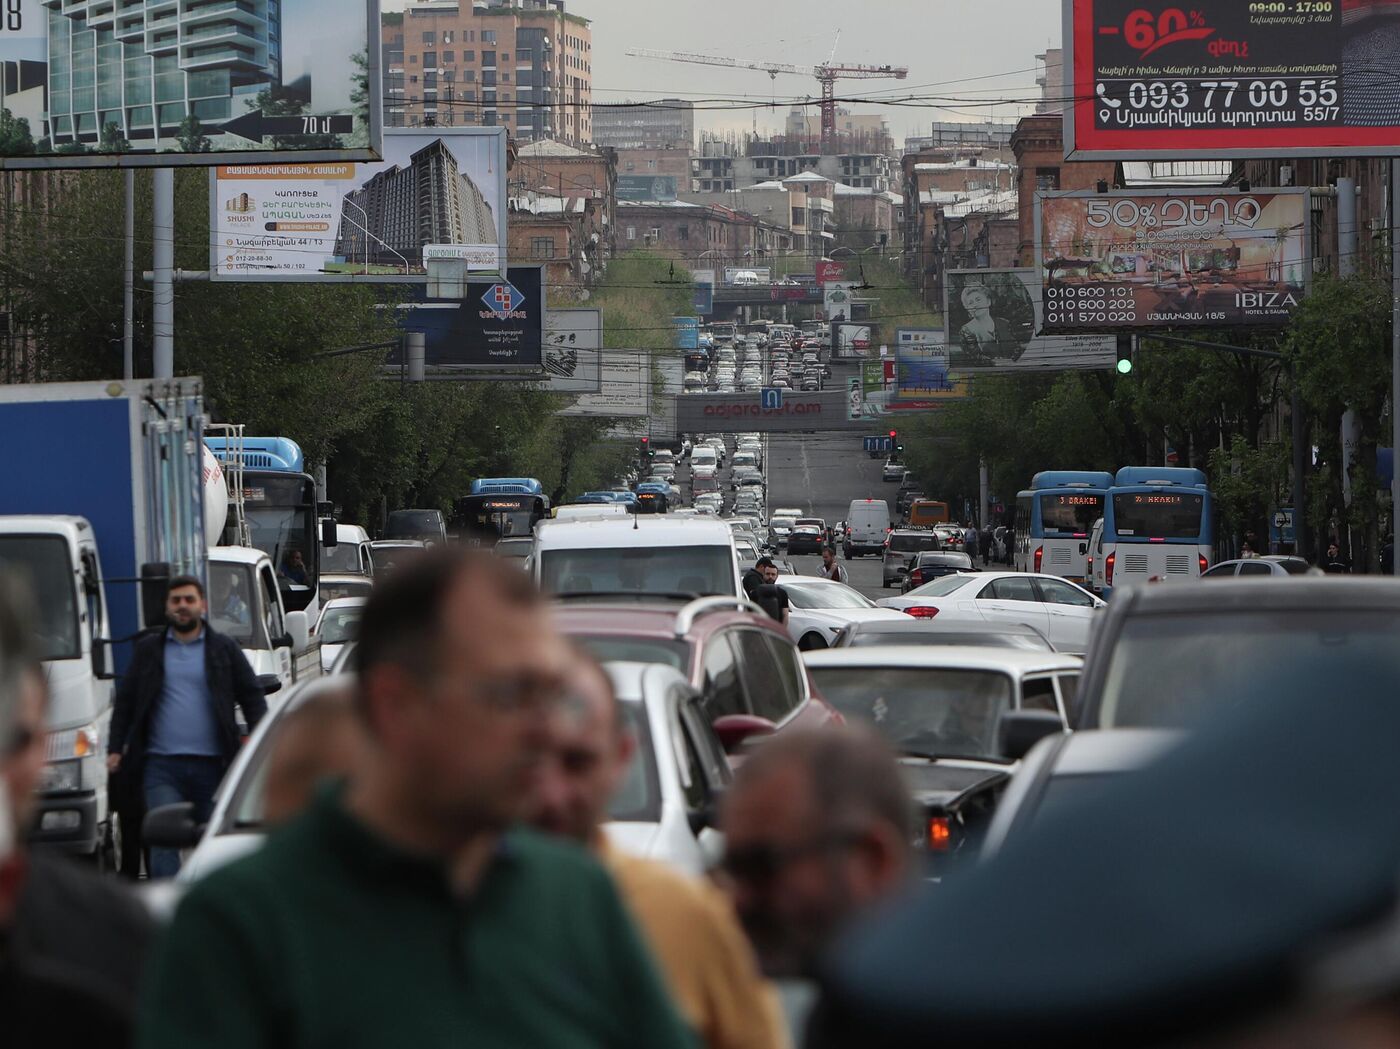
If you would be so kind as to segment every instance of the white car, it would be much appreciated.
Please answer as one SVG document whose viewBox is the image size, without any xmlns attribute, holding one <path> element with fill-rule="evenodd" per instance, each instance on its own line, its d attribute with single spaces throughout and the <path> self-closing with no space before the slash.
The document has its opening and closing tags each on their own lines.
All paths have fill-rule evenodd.
<svg viewBox="0 0 1400 1049">
<path fill-rule="evenodd" d="M 329 673 L 342 649 L 355 641 L 366 600 L 362 598 L 337 598 L 326 603 L 313 631 L 314 636 L 320 643 L 321 664 L 323 673 Z"/>
<path fill-rule="evenodd" d="M 658 664 L 611 663 L 604 665 L 613 682 L 625 721 L 637 738 L 638 746 L 627 776 L 612 801 L 605 830 L 612 844 L 624 852 L 664 862 L 685 873 L 702 877 L 722 853 L 722 838 L 713 826 L 718 801 L 730 781 L 730 764 L 702 709 L 700 695 L 675 668 Z"/>
<path fill-rule="evenodd" d="M 940 622 L 1023 623 L 1040 630 L 1060 652 L 1084 654 L 1099 610 L 1106 604 L 1081 587 L 1057 577 L 1027 573 L 1001 572 L 944 576 L 900 596 L 880 600 L 876 604 L 921 619 L 936 619 Z"/>
<path fill-rule="evenodd" d="M 903 615 L 897 611 L 881 608 L 847 584 L 821 578 L 796 576 L 782 578 L 778 584 L 787 595 L 789 602 L 788 631 L 803 652 L 830 648 L 838 634 L 852 623 L 876 620 L 899 620 Z"/>
</svg>

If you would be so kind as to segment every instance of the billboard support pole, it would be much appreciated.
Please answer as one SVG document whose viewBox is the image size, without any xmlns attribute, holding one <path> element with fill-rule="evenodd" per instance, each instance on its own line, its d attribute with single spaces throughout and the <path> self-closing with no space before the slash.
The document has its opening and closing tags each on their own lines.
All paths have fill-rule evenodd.
<svg viewBox="0 0 1400 1049">
<path fill-rule="evenodd" d="M 425 378 L 426 337 L 424 332 L 411 332 L 406 335 L 405 344 L 405 356 L 407 372 L 407 381 L 411 383 L 423 382 Z"/>
<path fill-rule="evenodd" d="M 1392 389 L 1391 404 L 1392 426 L 1392 456 L 1400 454 L 1400 229 L 1400 202 L 1397 198 L 1397 191 L 1400 187 L 1400 160 L 1392 159 L 1390 167 L 1390 237 L 1392 257 Z M 1397 511 L 1400 507 L 1400 470 L 1393 469 L 1391 527 L 1392 537 L 1395 530 Z"/>
<path fill-rule="evenodd" d="M 160 379 L 174 378 L 174 168 L 156 168 L 153 173 L 153 277 L 153 378 Z"/>
<path fill-rule="evenodd" d="M 135 172 L 128 168 L 124 173 L 124 315 L 123 356 L 123 380 L 129 382 L 134 379 L 134 292 Z"/>
<path fill-rule="evenodd" d="M 1338 236 L 1338 275 L 1345 280 L 1356 273 L 1357 222 L 1356 181 L 1350 178 L 1339 178 L 1336 184 Z M 1341 425 L 1342 474 L 1343 502 L 1348 510 L 1352 505 L 1354 497 L 1352 476 L 1361 435 L 1359 422 L 1355 411 L 1348 407 L 1344 413 Z M 1355 557 L 1352 530 L 1348 521 L 1345 552 L 1350 559 Z"/>
</svg>

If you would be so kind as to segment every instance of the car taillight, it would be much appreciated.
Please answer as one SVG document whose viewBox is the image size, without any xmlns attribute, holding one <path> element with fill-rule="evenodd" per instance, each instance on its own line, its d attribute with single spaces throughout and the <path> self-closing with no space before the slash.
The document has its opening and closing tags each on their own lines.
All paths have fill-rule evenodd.
<svg viewBox="0 0 1400 1049">
<path fill-rule="evenodd" d="M 949 818 L 945 816 L 937 816 L 929 818 L 927 832 L 927 844 L 930 851 L 947 852 L 951 846 L 952 832 Z"/>
<path fill-rule="evenodd" d="M 1105 584 L 1111 586 L 1113 582 L 1114 571 L 1116 559 L 1116 552 L 1108 554 L 1105 563 Z"/>
<path fill-rule="evenodd" d="M 935 607 L 927 606 L 917 606 L 904 609 L 905 614 L 917 619 L 932 619 L 938 615 L 939 609 Z"/>
<path fill-rule="evenodd" d="M 1041 574 L 1044 552 L 1043 546 L 1036 549 L 1034 556 L 1034 573 Z"/>
<path fill-rule="evenodd" d="M 1204 555 L 1199 555 L 1198 560 L 1200 573 L 1204 575 L 1209 567 L 1209 563 L 1208 558 Z"/>
<path fill-rule="evenodd" d="M 921 568 L 917 568 L 910 574 L 911 581 L 914 586 L 919 586 L 923 584 L 923 573 Z"/>
</svg>

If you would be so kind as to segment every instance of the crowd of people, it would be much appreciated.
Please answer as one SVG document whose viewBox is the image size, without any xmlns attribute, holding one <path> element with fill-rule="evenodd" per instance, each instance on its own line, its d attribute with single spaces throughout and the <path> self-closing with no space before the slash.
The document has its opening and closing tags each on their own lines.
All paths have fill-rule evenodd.
<svg viewBox="0 0 1400 1049">
<path fill-rule="evenodd" d="M 45 758 L 44 680 L 25 637 L 23 596 L 0 594 L 0 1027 L 10 1045 L 132 1044 L 151 1049 L 414 1045 L 717 1047 L 1052 1044 L 1400 1047 L 1400 839 L 1391 816 L 1400 781 L 1387 741 L 1400 736 L 1393 686 L 1363 663 L 1316 681 L 1318 701 L 1274 704 L 1266 681 L 1140 776 L 1031 832 L 989 864 L 965 866 L 937 886 L 924 881 L 915 812 L 898 762 L 881 738 L 853 726 L 780 734 L 757 745 L 739 766 L 719 817 L 725 853 L 713 875 L 701 880 L 616 850 L 602 828 L 636 747 L 606 671 L 552 628 L 548 603 L 505 561 L 442 550 L 428 554 L 378 585 L 364 610 L 354 671 L 282 717 L 264 786 L 270 835 L 262 848 L 190 885 L 166 928 L 116 882 L 27 847 L 24 832 Z M 208 625 L 197 580 L 171 582 L 167 631 L 143 640 L 119 699 L 113 767 L 140 765 L 151 804 L 175 796 L 204 805 L 212 769 L 226 766 L 235 707 L 254 723 L 264 710 Z"/>
</svg>

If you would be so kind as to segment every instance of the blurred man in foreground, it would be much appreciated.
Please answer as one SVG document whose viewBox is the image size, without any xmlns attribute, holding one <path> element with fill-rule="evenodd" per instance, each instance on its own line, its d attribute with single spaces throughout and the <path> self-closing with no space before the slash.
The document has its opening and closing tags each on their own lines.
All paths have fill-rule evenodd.
<svg viewBox="0 0 1400 1049">
<path fill-rule="evenodd" d="M 358 647 L 356 701 L 370 740 L 352 783 L 320 793 L 312 808 L 271 837 L 261 851 L 214 874 L 193 889 L 178 911 L 146 998 L 140 1044 L 151 1049 L 335 1046 L 339 1048 L 513 1046 L 681 1047 L 691 1042 L 606 873 L 584 853 L 511 827 L 520 816 L 549 743 L 549 717 L 561 694 L 565 648 L 548 621 L 544 604 L 520 572 L 490 557 L 461 557 L 447 550 L 420 555 L 376 587 L 364 610 Z"/>
<path fill-rule="evenodd" d="M 625 723 L 608 675 L 585 653 L 575 654 L 568 696 L 555 713 L 553 744 L 540 770 L 533 821 L 539 829 L 570 838 L 595 852 L 616 880 L 624 900 L 660 964 L 681 1010 L 710 1049 L 773 1049 L 787 1044 L 777 997 L 762 976 L 727 899 L 716 889 L 655 862 L 626 855 L 611 846 L 603 830 L 610 802 L 625 778 L 638 742 Z"/>
<path fill-rule="evenodd" d="M 264 818 L 270 827 L 281 826 L 305 810 L 312 802 L 317 789 L 324 781 L 348 779 L 364 758 L 367 745 L 364 726 L 356 711 L 353 688 L 347 685 L 316 693 L 280 718 L 269 757 L 264 790 Z"/>
</svg>

